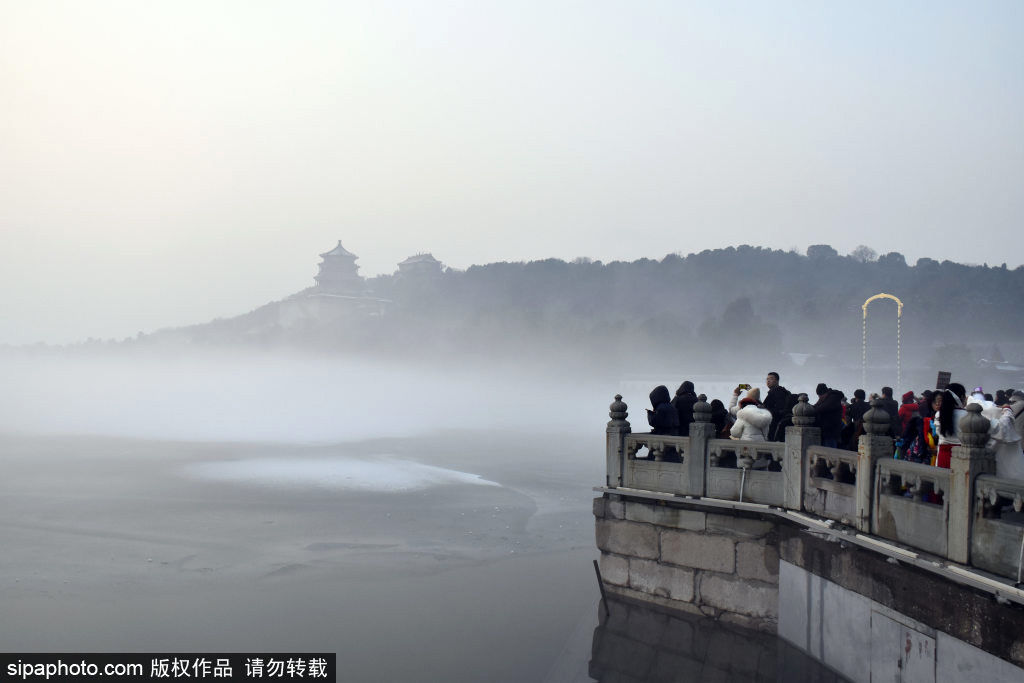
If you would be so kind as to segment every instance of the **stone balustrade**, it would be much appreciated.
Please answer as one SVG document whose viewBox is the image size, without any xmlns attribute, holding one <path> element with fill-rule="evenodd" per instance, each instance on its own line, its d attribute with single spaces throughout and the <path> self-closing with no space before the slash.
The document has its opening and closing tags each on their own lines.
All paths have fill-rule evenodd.
<svg viewBox="0 0 1024 683">
<path fill-rule="evenodd" d="M 975 485 L 975 497 L 970 557 L 973 565 L 996 574 L 1012 578 L 1019 584 L 1023 579 L 1021 567 L 1024 556 L 1024 540 L 1021 533 L 1024 528 L 1024 480 L 1013 480 L 985 474 L 978 476 Z"/>
<path fill-rule="evenodd" d="M 884 458 L 876 463 L 876 492 L 872 517 L 871 534 L 897 541 L 945 558 L 948 553 L 948 539 L 947 534 L 949 510 L 948 497 L 950 478 L 950 470 L 922 464 Z"/>
<path fill-rule="evenodd" d="M 1024 551 L 1024 482 L 995 477 L 994 457 L 984 449 L 990 422 L 980 415 L 980 405 L 968 405 L 968 415 L 961 423 L 963 445 L 954 448 L 950 470 L 893 459 L 894 445 L 888 434 L 890 419 L 876 399 L 864 417 L 865 433 L 859 440 L 857 452 L 823 447 L 807 395 L 801 395 L 783 443 L 715 439 L 708 403 L 697 402 L 688 438 L 631 433 L 626 404 L 616 395 L 607 429 L 607 485 L 610 489 L 637 490 L 688 497 L 761 504 L 788 510 L 807 512 L 932 555 L 966 565 L 972 565 L 1018 582 Z"/>
</svg>

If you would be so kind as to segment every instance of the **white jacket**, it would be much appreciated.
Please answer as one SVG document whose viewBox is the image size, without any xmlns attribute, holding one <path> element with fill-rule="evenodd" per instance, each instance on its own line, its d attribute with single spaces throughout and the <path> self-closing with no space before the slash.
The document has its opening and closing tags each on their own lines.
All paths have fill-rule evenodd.
<svg viewBox="0 0 1024 683">
<path fill-rule="evenodd" d="M 730 431 L 731 437 L 738 440 L 767 441 L 768 432 L 772 419 L 771 411 L 752 405 L 747 405 L 738 410 L 736 414 L 736 421 Z"/>
</svg>

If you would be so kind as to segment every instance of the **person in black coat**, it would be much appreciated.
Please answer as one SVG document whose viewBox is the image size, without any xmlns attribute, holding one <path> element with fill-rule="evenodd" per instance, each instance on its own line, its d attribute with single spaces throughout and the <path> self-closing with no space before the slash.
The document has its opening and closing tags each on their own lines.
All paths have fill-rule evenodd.
<svg viewBox="0 0 1024 683">
<path fill-rule="evenodd" d="M 842 418 L 842 397 L 840 392 L 828 388 L 826 384 L 820 382 L 815 390 L 819 400 L 814 405 L 816 413 L 816 425 L 821 431 L 822 446 L 836 448 L 843 427 Z"/>
<path fill-rule="evenodd" d="M 901 422 L 898 415 L 899 409 L 899 405 L 893 398 L 893 388 L 886 386 L 881 389 L 882 394 L 881 401 L 881 407 L 889 414 L 890 420 L 890 436 L 895 439 L 900 437 L 903 431 Z"/>
<path fill-rule="evenodd" d="M 652 434 L 679 436 L 679 421 L 677 412 L 670 400 L 669 390 L 663 385 L 659 385 L 651 392 L 649 396 L 653 410 L 647 409 L 647 415 Z"/>
<path fill-rule="evenodd" d="M 774 432 L 772 432 L 772 441 L 784 442 L 786 438 L 785 433 L 786 428 L 793 425 L 793 411 L 799 401 L 799 396 L 795 394 L 790 393 L 787 399 L 783 415 L 780 419 L 777 425 L 774 426 Z"/>
<path fill-rule="evenodd" d="M 690 381 L 684 381 L 676 391 L 675 396 L 671 402 L 677 413 L 679 424 L 679 435 L 684 436 L 689 436 L 689 427 L 693 420 L 693 406 L 697 402 L 698 398 L 695 393 L 694 384 Z"/>
<path fill-rule="evenodd" d="M 762 404 L 772 415 L 772 421 L 769 431 L 769 439 L 775 441 L 784 441 L 784 432 L 782 438 L 776 438 L 776 434 L 780 420 L 785 416 L 790 393 L 787 389 L 779 384 L 780 377 L 778 373 L 773 371 L 768 373 L 766 380 L 768 391 Z"/>
<path fill-rule="evenodd" d="M 731 426 L 730 415 L 722 401 L 718 399 L 713 399 L 710 404 L 711 408 L 711 420 L 714 425 L 715 431 L 713 438 L 729 438 L 725 433 L 727 428 Z"/>
</svg>

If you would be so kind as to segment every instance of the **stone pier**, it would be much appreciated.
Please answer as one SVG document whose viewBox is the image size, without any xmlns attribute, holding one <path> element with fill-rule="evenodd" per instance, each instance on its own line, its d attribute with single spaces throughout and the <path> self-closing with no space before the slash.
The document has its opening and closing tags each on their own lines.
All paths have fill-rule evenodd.
<svg viewBox="0 0 1024 683">
<path fill-rule="evenodd" d="M 597 545 L 602 552 L 600 567 L 607 591 L 625 597 L 658 604 L 675 610 L 717 618 L 724 622 L 771 631 L 775 631 L 778 615 L 778 546 L 774 523 L 756 517 L 686 509 L 613 495 L 594 500 L 594 513 L 597 520 Z"/>
<path fill-rule="evenodd" d="M 709 405 L 697 403 L 689 438 L 631 432 L 626 405 L 618 395 L 611 408 L 607 432 L 607 480 L 594 504 L 601 576 L 606 592 L 619 599 L 709 618 L 724 624 L 774 633 L 851 681 L 908 680 L 951 683 L 964 680 L 1024 681 L 1024 584 L 1018 584 L 1024 547 L 1024 482 L 995 477 L 992 456 L 984 448 L 989 424 L 974 404 L 961 424 L 963 445 L 954 448 L 951 470 L 893 459 L 888 416 L 877 404 L 864 416 L 865 430 L 857 452 L 821 447 L 812 408 L 802 394 L 784 443 L 747 442 L 708 438 Z"/>
</svg>

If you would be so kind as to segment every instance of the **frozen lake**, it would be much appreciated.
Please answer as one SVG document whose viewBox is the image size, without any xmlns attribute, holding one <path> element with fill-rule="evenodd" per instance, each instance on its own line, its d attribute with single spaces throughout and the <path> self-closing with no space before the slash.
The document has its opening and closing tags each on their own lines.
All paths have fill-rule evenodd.
<svg viewBox="0 0 1024 683">
<path fill-rule="evenodd" d="M 653 680 L 748 680 L 755 669 L 763 680 L 776 680 L 776 640 L 757 635 L 758 654 L 736 669 L 726 652 L 745 647 L 752 637 L 705 622 L 666 621 L 631 609 L 598 628 L 599 591 L 591 562 L 596 556 L 591 488 L 604 481 L 604 429 L 610 397 L 595 389 L 596 382 L 477 373 L 422 372 L 295 361 L 268 368 L 247 362 L 79 362 L 61 358 L 42 364 L 26 359 L 4 366 L 11 390 L 0 397 L 0 540 L 6 556 L 0 575 L 0 639 L 6 651 L 334 652 L 347 681 L 590 681 L 592 672 L 609 681 L 643 662 Z M 664 664 L 683 640 L 691 644 L 688 667 L 665 677 Z M 632 636 L 634 619 L 659 628 L 662 647 Z"/>
</svg>

